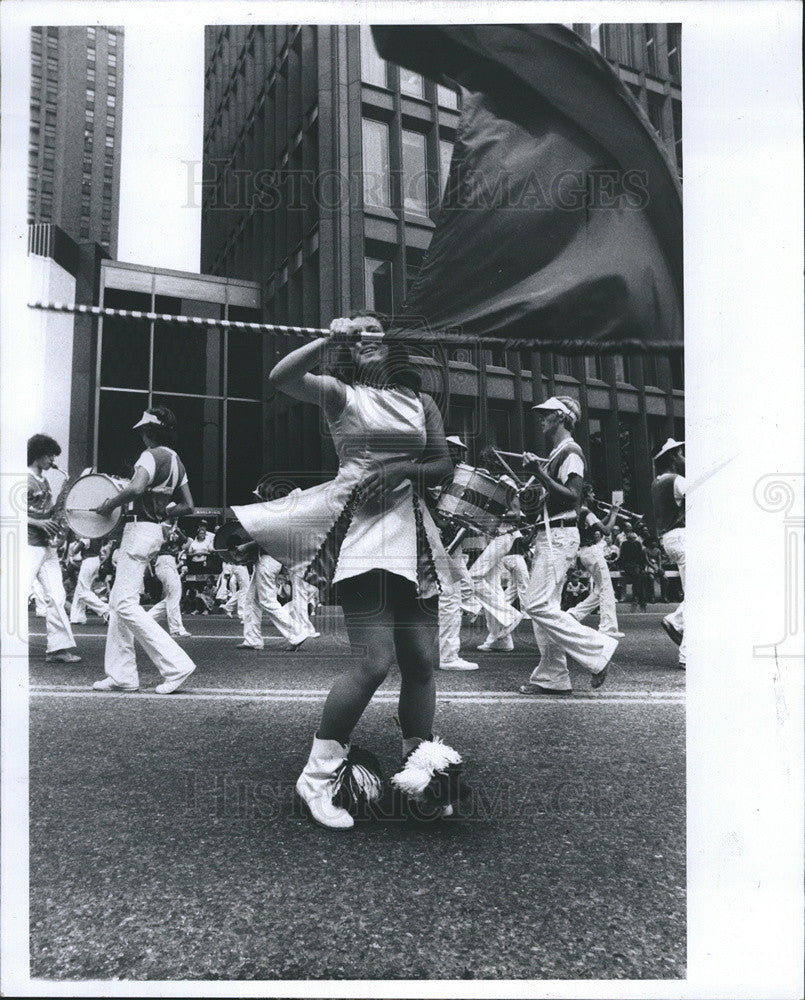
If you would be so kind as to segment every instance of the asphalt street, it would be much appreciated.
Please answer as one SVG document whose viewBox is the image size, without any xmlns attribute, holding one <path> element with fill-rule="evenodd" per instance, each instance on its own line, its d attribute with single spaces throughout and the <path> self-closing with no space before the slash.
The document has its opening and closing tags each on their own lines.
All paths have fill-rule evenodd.
<svg viewBox="0 0 805 1000">
<path fill-rule="evenodd" d="M 104 625 L 95 619 L 75 630 L 82 663 L 72 666 L 45 663 L 43 620 L 31 618 L 30 832 L 31 974 L 46 979 L 512 979 L 680 978 L 685 976 L 685 673 L 676 668 L 676 650 L 659 627 L 663 607 L 653 605 L 648 614 L 621 613 L 622 639 L 605 687 L 592 692 L 586 674 L 573 672 L 575 697 L 534 699 L 516 692 L 537 661 L 535 642 L 526 623 L 517 632 L 515 653 L 475 653 L 481 669 L 471 673 L 439 672 L 436 731 L 463 754 L 472 792 L 462 819 L 427 825 L 395 820 L 362 824 L 347 833 L 321 830 L 303 816 L 292 795 L 329 683 L 351 654 L 338 613 L 327 608 L 315 619 L 323 635 L 290 654 L 268 628 L 264 653 L 238 651 L 239 623 L 223 617 L 186 617 L 192 637 L 182 641 L 198 668 L 182 690 L 167 697 L 152 693 L 160 678 L 149 662 L 141 661 L 141 692 L 134 694 L 93 694 L 90 683 L 103 676 Z M 396 720 L 396 676 L 382 686 L 354 734 L 354 741 L 377 754 L 387 775 L 399 765 L 400 743 Z M 478 626 L 463 631 L 465 657 L 484 636 Z"/>
</svg>

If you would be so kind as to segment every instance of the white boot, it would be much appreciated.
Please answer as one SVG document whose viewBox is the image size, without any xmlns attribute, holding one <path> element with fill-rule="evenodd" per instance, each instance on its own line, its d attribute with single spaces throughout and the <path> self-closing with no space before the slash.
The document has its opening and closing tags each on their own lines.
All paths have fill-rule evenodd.
<svg viewBox="0 0 805 1000">
<path fill-rule="evenodd" d="M 336 740 L 324 740 L 314 736 L 312 749 L 307 763 L 296 784 L 296 792 L 307 806 L 313 821 L 324 827 L 334 829 L 347 829 L 353 827 L 354 819 L 347 810 L 333 804 L 333 796 L 336 792 L 339 770 L 346 760 L 349 749 Z"/>
</svg>

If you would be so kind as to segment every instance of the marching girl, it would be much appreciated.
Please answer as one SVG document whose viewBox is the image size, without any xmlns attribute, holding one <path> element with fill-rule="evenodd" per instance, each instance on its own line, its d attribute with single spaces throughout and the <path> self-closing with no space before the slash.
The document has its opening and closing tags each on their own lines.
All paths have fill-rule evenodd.
<svg viewBox="0 0 805 1000">
<path fill-rule="evenodd" d="M 163 676 L 163 682 L 155 687 L 156 694 L 171 694 L 195 671 L 195 664 L 176 642 L 140 605 L 140 594 L 147 564 L 159 552 L 164 540 L 162 521 L 192 513 L 193 501 L 184 467 L 174 448 L 177 435 L 176 418 L 168 407 L 155 407 L 145 411 L 140 421 L 133 426 L 140 431 L 145 449 L 135 463 L 133 479 L 121 492 L 99 505 L 98 513 L 107 517 L 116 508 L 133 503 L 133 511 L 124 515 L 124 526 L 115 577 L 109 600 L 110 616 L 105 651 L 105 678 L 92 686 L 97 691 L 137 691 L 139 682 L 134 645 L 135 638 Z"/>
<path fill-rule="evenodd" d="M 295 787 L 314 821 L 325 827 L 343 829 L 353 826 L 353 815 L 339 804 L 353 731 L 373 695 L 395 663 L 400 667 L 399 713 L 404 764 L 391 785 L 417 803 L 442 800 L 441 814 L 449 815 L 456 799 L 454 777 L 462 760 L 456 752 L 432 737 L 435 708 L 434 670 L 438 665 L 438 581 L 452 578 L 451 566 L 421 494 L 453 474 L 439 410 L 431 398 L 419 392 L 420 382 L 403 344 L 384 344 L 384 329 L 379 317 L 365 312 L 332 322 L 329 335 L 291 352 L 277 364 L 270 376 L 273 385 L 294 398 L 322 407 L 339 457 L 339 471 L 334 481 L 266 503 L 232 509 L 258 544 L 298 576 L 322 589 L 334 583 L 355 656 L 330 689 L 308 761 Z M 336 346 L 332 374 L 311 374 Z M 379 795 L 379 782 L 367 782 L 369 801 Z"/>
</svg>

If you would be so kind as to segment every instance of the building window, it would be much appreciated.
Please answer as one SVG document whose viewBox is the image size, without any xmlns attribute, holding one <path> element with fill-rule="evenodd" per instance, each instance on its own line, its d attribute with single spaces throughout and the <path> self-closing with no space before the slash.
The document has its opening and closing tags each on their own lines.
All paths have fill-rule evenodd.
<svg viewBox="0 0 805 1000">
<path fill-rule="evenodd" d="M 105 144 L 107 148 L 112 148 L 114 145 L 114 136 L 107 135 L 105 139 Z"/>
<path fill-rule="evenodd" d="M 364 205 L 374 207 L 391 208 L 389 152 L 389 130 L 387 124 L 365 118 L 362 123 L 363 131 L 363 179 Z"/>
<path fill-rule="evenodd" d="M 622 64 L 632 68 L 636 66 L 635 49 L 634 42 L 633 27 L 629 24 L 625 24 L 621 28 L 620 60 Z"/>
<path fill-rule="evenodd" d="M 573 377 L 573 370 L 572 359 L 569 355 L 555 354 L 554 357 L 554 373 L 558 375 Z"/>
<path fill-rule="evenodd" d="M 441 85 L 437 85 L 437 99 L 439 106 L 458 110 L 458 94 L 452 87 L 448 87 Z"/>
<path fill-rule="evenodd" d="M 589 479 L 596 495 L 604 500 L 608 495 L 608 487 L 606 453 L 606 444 L 604 424 L 600 418 L 591 417 L 588 422 L 589 444 Z"/>
<path fill-rule="evenodd" d="M 603 377 L 601 359 L 600 355 L 587 355 L 584 359 L 586 378 L 593 379 L 602 380 Z"/>
<path fill-rule="evenodd" d="M 88 103 L 93 104 L 95 100 L 95 89 L 87 87 L 86 92 L 86 99 Z"/>
<path fill-rule="evenodd" d="M 644 384 L 648 386 L 655 387 L 659 387 L 659 378 L 657 358 L 657 354 L 647 353 L 643 357 L 643 374 Z"/>
<path fill-rule="evenodd" d="M 449 170 L 452 157 L 453 146 L 453 142 L 447 140 L 441 139 L 439 143 L 440 167 L 440 190 L 443 198 L 449 174 Z"/>
<path fill-rule="evenodd" d="M 117 66 L 117 58 L 115 53 L 109 53 L 107 62 L 109 67 Z"/>
<path fill-rule="evenodd" d="M 114 129 L 115 123 L 115 118 L 114 114 L 106 114 L 106 125 L 107 129 Z"/>
<path fill-rule="evenodd" d="M 656 26 L 652 24 L 644 24 L 645 37 L 646 65 L 647 72 L 655 76 L 657 75 L 657 71 L 656 30 Z"/>
<path fill-rule="evenodd" d="M 374 46 L 370 26 L 361 24 L 360 29 L 361 77 L 364 82 L 385 88 L 388 84 L 387 72 L 388 68 L 386 61 L 380 58 Z"/>
<path fill-rule="evenodd" d="M 629 360 L 628 356 L 616 355 L 613 358 L 616 382 L 631 384 L 631 377 Z"/>
<path fill-rule="evenodd" d="M 110 30 L 108 36 L 108 43 L 110 47 L 116 47 L 117 43 L 117 36 L 115 32 Z"/>
<path fill-rule="evenodd" d="M 87 55 L 88 61 L 92 62 L 96 62 L 96 52 L 94 48 L 89 48 L 87 51 Z"/>
<path fill-rule="evenodd" d="M 684 360 L 682 352 L 678 351 L 673 351 L 670 355 L 670 362 L 671 384 L 673 389 L 684 390 Z"/>
<path fill-rule="evenodd" d="M 669 72 L 672 79 L 678 83 L 681 81 L 681 25 L 677 24 L 670 24 L 667 29 L 668 45 L 668 56 Z"/>
<path fill-rule="evenodd" d="M 106 102 L 108 107 L 114 108 L 116 103 L 116 96 L 113 94 L 107 94 Z"/>
<path fill-rule="evenodd" d="M 386 261 L 365 257 L 365 308 L 389 315 L 393 314 L 393 283 L 392 279 L 393 271 L 391 261 Z"/>
<path fill-rule="evenodd" d="M 411 96 L 421 98 L 424 94 L 424 81 L 422 76 L 415 72 L 400 66 L 400 87 L 401 93 Z"/>
<path fill-rule="evenodd" d="M 94 27 L 88 27 L 87 30 L 87 34 L 89 39 L 94 39 L 96 36 L 96 28 Z"/>
<path fill-rule="evenodd" d="M 85 121 L 88 123 L 94 123 L 94 110 L 88 107 L 85 111 Z"/>
<path fill-rule="evenodd" d="M 87 78 L 88 82 L 94 83 L 96 78 L 96 72 L 94 67 L 87 67 Z"/>
<path fill-rule="evenodd" d="M 662 138 L 663 112 L 663 106 L 664 100 L 663 96 L 647 91 L 648 107 L 648 116 L 652 126 Z"/>
<path fill-rule="evenodd" d="M 428 176 L 426 162 L 425 136 L 420 133 L 402 130 L 402 167 L 403 201 L 405 211 L 427 216 L 428 212 Z"/>
</svg>

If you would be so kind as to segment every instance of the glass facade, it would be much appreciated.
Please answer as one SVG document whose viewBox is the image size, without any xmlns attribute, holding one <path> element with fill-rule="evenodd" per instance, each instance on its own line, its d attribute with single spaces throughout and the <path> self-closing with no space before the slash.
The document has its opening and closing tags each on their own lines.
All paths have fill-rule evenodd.
<svg viewBox="0 0 805 1000">
<path fill-rule="evenodd" d="M 185 465 L 196 506 L 217 507 L 248 500 L 260 465 L 265 338 L 262 334 L 214 326 L 187 327 L 176 323 L 103 316 L 98 322 L 97 405 L 94 431 L 95 463 L 100 471 L 130 477 L 134 460 L 142 449 L 138 436 L 130 430 L 145 408 L 164 404 L 175 413 L 179 427 L 179 452 Z M 204 288 L 204 280 L 194 275 L 182 288 L 183 279 L 123 265 L 115 268 L 102 267 L 102 307 L 192 316 L 208 319 L 260 321 L 257 291 L 245 290 L 254 301 L 253 308 L 226 304 L 231 291 L 219 281 Z M 249 462 L 239 461 L 245 451 L 253 456 Z"/>
</svg>

